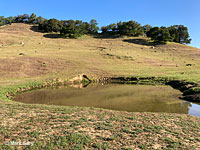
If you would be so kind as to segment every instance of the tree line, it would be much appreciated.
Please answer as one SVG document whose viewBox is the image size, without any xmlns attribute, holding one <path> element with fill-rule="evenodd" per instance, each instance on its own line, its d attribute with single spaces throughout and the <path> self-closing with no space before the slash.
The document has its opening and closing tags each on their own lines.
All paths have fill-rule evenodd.
<svg viewBox="0 0 200 150">
<path fill-rule="evenodd" d="M 93 19 L 89 22 L 84 22 L 80 20 L 58 20 L 54 18 L 52 19 L 46 19 L 40 16 L 38 17 L 33 13 L 30 15 L 26 14 L 13 17 L 9 17 L 5 18 L 2 16 L 0 16 L 0 26 L 2 25 L 14 23 L 18 23 L 37 24 L 39 29 L 43 31 L 44 32 L 57 32 L 63 36 L 69 38 L 75 38 L 79 37 L 83 35 L 94 35 L 113 36 L 117 37 L 122 36 L 129 36 L 133 37 L 140 36 L 146 36 L 152 39 L 154 42 L 159 43 L 165 43 L 169 41 L 172 42 L 182 43 L 186 43 L 187 44 L 191 42 L 191 39 L 189 37 L 188 28 L 183 25 L 173 25 L 169 27 L 162 26 L 160 27 L 152 27 L 152 26 L 148 24 L 143 26 L 139 23 L 135 21 L 132 21 L 113 23 L 109 25 L 105 26 L 103 26 L 99 29 L 97 21 Z M 100 33 L 97 31 L 101 31 Z"/>
</svg>

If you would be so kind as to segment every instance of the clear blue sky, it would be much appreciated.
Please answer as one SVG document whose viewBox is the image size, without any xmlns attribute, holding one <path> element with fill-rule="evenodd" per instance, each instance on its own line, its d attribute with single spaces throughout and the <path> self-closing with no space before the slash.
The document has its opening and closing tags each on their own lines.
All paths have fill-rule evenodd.
<svg viewBox="0 0 200 150">
<path fill-rule="evenodd" d="M 38 16 L 41 16 L 48 19 L 52 18 L 61 19 L 70 19 L 88 21 L 93 18 L 97 20 L 100 26 L 101 26 L 120 21 L 124 21 L 133 20 L 138 22 L 142 24 L 142 25 L 149 24 L 153 26 L 168 26 L 172 25 L 181 24 L 187 26 L 189 30 L 190 36 L 192 39 L 192 44 L 190 45 L 200 48 L 200 0 L 1 0 L 0 6 L 0 16 L 14 16 L 25 13 L 29 14 L 34 13 Z"/>
</svg>

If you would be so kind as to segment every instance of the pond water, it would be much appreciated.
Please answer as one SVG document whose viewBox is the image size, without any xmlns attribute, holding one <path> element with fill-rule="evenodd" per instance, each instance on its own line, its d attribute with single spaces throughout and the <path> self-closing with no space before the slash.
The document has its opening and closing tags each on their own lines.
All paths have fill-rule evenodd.
<svg viewBox="0 0 200 150">
<path fill-rule="evenodd" d="M 200 117 L 200 104 L 196 104 L 179 99 L 180 96 L 182 95 L 180 91 L 176 90 L 169 86 L 161 85 L 154 86 L 152 85 L 135 85 L 113 84 L 108 84 L 104 85 L 96 84 L 92 84 L 84 88 L 65 87 L 54 89 L 42 89 L 26 92 L 22 94 L 17 95 L 13 100 L 17 101 L 30 104 L 44 104 L 53 105 L 76 106 L 92 107 L 123 111 L 136 112 L 161 112 L 178 113 L 187 114 Z"/>
</svg>

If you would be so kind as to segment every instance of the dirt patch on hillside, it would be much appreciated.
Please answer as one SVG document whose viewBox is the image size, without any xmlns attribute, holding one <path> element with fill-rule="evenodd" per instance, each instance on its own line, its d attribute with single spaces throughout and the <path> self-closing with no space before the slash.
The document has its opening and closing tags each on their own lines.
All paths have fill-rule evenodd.
<svg viewBox="0 0 200 150">
<path fill-rule="evenodd" d="M 65 60 L 50 59 L 42 58 L 38 58 L 26 56 L 22 56 L 20 57 L 12 57 L 5 59 L 0 59 L 0 76 L 3 77 L 31 77 L 38 76 L 44 74 L 52 73 L 53 72 L 57 72 L 62 70 L 66 70 L 70 68 L 74 68 L 72 64 L 67 64 Z"/>
</svg>

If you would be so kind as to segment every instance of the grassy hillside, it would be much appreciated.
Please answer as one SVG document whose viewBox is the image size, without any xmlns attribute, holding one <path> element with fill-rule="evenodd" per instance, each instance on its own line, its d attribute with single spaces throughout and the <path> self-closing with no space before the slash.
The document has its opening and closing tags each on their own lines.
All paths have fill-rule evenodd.
<svg viewBox="0 0 200 150">
<path fill-rule="evenodd" d="M 98 78 L 114 76 L 127 76 L 150 77 L 154 76 L 161 77 L 172 77 L 176 79 L 191 81 L 198 83 L 200 82 L 200 50 L 192 47 L 175 43 L 169 43 L 166 45 L 155 45 L 146 38 L 142 37 L 131 38 L 127 37 L 123 38 L 96 38 L 85 36 L 78 39 L 64 39 L 57 34 L 48 34 L 39 32 L 36 27 L 24 24 L 13 24 L 1 27 L 0 28 L 0 88 L 5 90 L 8 86 L 26 85 L 34 81 L 40 82 L 57 78 L 66 79 L 70 79 L 78 74 L 83 73 L 87 74 L 89 78 Z M 2 101 L 1 99 L 0 104 L 1 109 L 0 114 L 0 149 L 27 148 L 27 147 L 15 147 L 3 145 L 3 143 L 11 141 L 28 140 L 35 143 L 33 147 L 28 147 L 30 149 L 82 149 L 96 149 L 151 149 L 199 149 L 200 147 L 200 118 L 186 115 L 155 113 L 132 113 L 90 108 L 69 107 L 65 107 L 38 105 L 30 105 L 18 103 L 11 101 Z"/>
<path fill-rule="evenodd" d="M 5 84 L 5 79 L 9 81 L 10 78 L 15 78 L 18 80 L 33 78 L 44 78 L 61 76 L 60 77 L 69 78 L 80 73 L 85 73 L 93 77 L 110 76 L 167 76 L 190 80 L 199 81 L 200 67 L 200 50 L 192 47 L 175 43 L 170 43 L 166 45 L 162 45 L 151 47 L 152 43 L 147 42 L 145 38 L 124 38 L 110 39 L 112 38 L 103 39 L 88 37 L 83 37 L 79 39 L 64 39 L 55 34 L 49 34 L 32 31 L 36 28 L 23 24 L 14 24 L 6 26 L 0 28 L 0 53 L 1 51 L 0 60 L 0 68 L 1 83 Z M 19 44 L 23 42 L 25 45 Z M 22 56 L 18 54 L 23 53 Z"/>
</svg>

